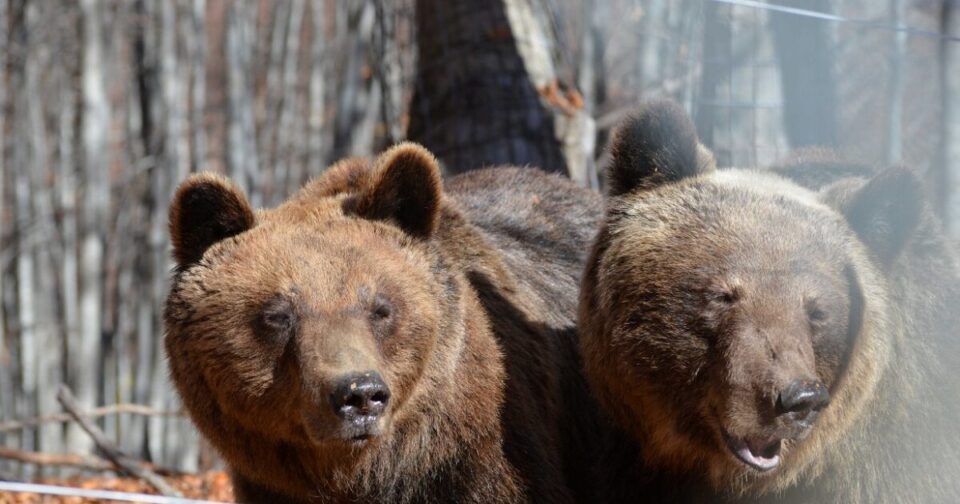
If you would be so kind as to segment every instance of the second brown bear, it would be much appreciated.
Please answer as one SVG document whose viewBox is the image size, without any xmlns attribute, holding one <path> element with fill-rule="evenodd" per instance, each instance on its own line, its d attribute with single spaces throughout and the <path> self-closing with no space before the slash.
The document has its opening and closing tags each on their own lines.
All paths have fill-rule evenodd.
<svg viewBox="0 0 960 504">
<path fill-rule="evenodd" d="M 960 502 L 960 381 L 956 371 L 960 365 L 960 276 L 955 255 L 923 197 L 920 181 L 907 169 L 895 168 L 880 172 L 811 154 L 774 170 L 715 170 L 684 112 L 671 102 L 654 102 L 621 129 L 614 143 L 608 213 L 585 272 L 580 309 L 581 338 L 587 373 L 601 403 L 619 425 L 622 436 L 609 442 L 605 476 L 609 500 L 619 502 L 949 503 Z"/>
</svg>

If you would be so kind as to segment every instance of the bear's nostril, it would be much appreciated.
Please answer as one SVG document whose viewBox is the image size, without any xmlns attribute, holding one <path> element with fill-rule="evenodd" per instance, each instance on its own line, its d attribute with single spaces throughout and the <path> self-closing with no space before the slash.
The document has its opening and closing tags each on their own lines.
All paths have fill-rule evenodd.
<svg viewBox="0 0 960 504">
<path fill-rule="evenodd" d="M 808 380 L 795 380 L 789 384 L 780 392 L 777 403 L 778 414 L 784 415 L 791 414 L 797 421 L 802 422 L 812 420 L 820 410 L 827 406 L 829 402 L 829 393 L 825 385 L 818 381 Z"/>
<path fill-rule="evenodd" d="M 381 403 L 385 404 L 389 398 L 389 394 L 384 391 L 378 391 L 371 396 L 371 401 L 375 403 Z"/>
<path fill-rule="evenodd" d="M 390 394 L 389 388 L 377 372 L 370 371 L 361 373 L 352 373 L 343 376 L 338 379 L 330 398 L 333 409 L 336 414 L 345 420 L 352 421 L 365 417 L 369 419 L 379 417 L 384 411 L 389 400 Z"/>
</svg>

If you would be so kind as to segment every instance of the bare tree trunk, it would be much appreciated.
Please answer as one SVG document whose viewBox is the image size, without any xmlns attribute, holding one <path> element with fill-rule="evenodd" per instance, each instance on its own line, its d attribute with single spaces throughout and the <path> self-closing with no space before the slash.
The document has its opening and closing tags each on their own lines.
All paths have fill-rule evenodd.
<svg viewBox="0 0 960 504">
<path fill-rule="evenodd" d="M 833 44 L 829 25 L 823 21 L 774 12 L 770 16 L 769 30 L 773 38 L 780 72 L 784 107 L 784 124 L 790 144 L 794 148 L 811 145 L 836 146 L 838 142 L 837 131 L 838 127 L 836 89 L 834 74 Z M 823 12 L 831 12 L 831 6 L 829 0 L 789 0 L 781 3 L 788 6 L 807 8 Z"/>
<path fill-rule="evenodd" d="M 29 174 L 19 169 L 15 176 L 15 208 L 19 240 L 16 255 L 17 299 L 20 351 L 21 389 L 22 399 L 21 406 L 17 412 L 19 416 L 36 416 L 37 375 L 36 362 L 37 350 L 37 338 L 35 332 L 35 301 L 33 280 L 34 274 L 34 239 L 29 230 L 34 218 L 31 206 Z M 21 137 L 14 145 L 14 162 L 22 166 L 29 162 L 26 150 L 30 139 Z M 21 441 L 21 448 L 25 450 L 36 450 L 35 436 L 24 436 Z M 22 111 L 17 111 L 14 116 L 21 119 L 25 116 Z M 27 129 L 23 127 L 20 131 L 26 133 Z"/>
<path fill-rule="evenodd" d="M 396 36 L 396 15 L 392 7 L 397 3 L 386 0 L 374 0 L 376 15 L 376 27 L 374 31 L 375 67 L 381 95 L 381 119 L 385 127 L 385 138 L 388 144 L 393 144 L 401 140 L 403 135 L 401 119 L 402 111 L 402 88 L 400 64 Z"/>
<path fill-rule="evenodd" d="M 145 38 L 160 50 L 156 55 L 156 67 L 159 71 L 152 88 L 156 93 L 147 96 L 153 107 L 151 117 L 155 122 L 150 128 L 157 136 L 153 141 L 152 149 L 148 149 L 156 164 L 151 173 L 149 200 L 150 215 L 147 242 L 149 253 L 147 272 L 141 279 L 146 288 L 141 302 L 145 303 L 141 330 L 145 330 L 144 343 L 150 346 L 149 360 L 142 361 L 141 366 L 149 370 L 149 405 L 155 409 L 162 410 L 166 405 L 163 380 L 166 370 L 162 357 L 162 335 L 156 306 L 162 302 L 165 288 L 165 274 L 168 264 L 166 235 L 167 231 L 165 210 L 178 169 L 179 155 L 178 139 L 173 134 L 177 126 L 176 111 L 171 109 L 173 89 L 178 84 L 164 73 L 176 72 L 175 50 L 171 45 L 175 23 L 172 2 L 155 2 L 145 1 L 147 25 L 153 28 L 153 37 L 147 32 Z M 152 461 L 162 461 L 164 456 L 164 419 L 148 418 L 146 428 L 148 452 Z"/>
<path fill-rule="evenodd" d="M 189 112 L 186 108 L 190 97 L 187 75 L 191 67 L 180 54 L 178 41 L 190 45 L 186 40 L 192 31 L 191 19 L 171 2 L 162 2 L 160 13 L 160 54 L 159 63 L 163 103 L 162 107 L 164 122 L 163 152 L 159 158 L 166 176 L 156 178 L 154 202 L 154 220 L 151 226 L 151 247 L 155 252 L 155 268 L 152 274 L 153 323 L 155 335 L 152 368 L 151 402 L 154 408 L 161 410 L 179 408 L 179 403 L 169 383 L 161 337 L 162 331 L 160 311 L 167 289 L 167 273 L 171 267 L 168 255 L 167 218 L 169 196 L 178 183 L 184 179 L 190 171 L 190 158 L 187 128 Z M 159 462 L 194 468 L 196 463 L 195 443 L 182 442 L 193 433 L 183 431 L 184 424 L 176 419 L 154 417 L 149 419 L 151 452 Z"/>
<path fill-rule="evenodd" d="M 260 206 L 259 184 L 256 136 L 253 115 L 253 97 L 252 74 L 254 31 L 253 9 L 242 3 L 233 3 L 228 6 L 226 36 L 226 53 L 228 89 L 228 167 L 230 176 L 240 187 L 248 192 L 253 205 Z"/>
<path fill-rule="evenodd" d="M 200 171 L 206 164 L 207 152 L 205 134 L 205 126 L 203 121 L 205 100 L 207 51 L 205 22 L 206 18 L 206 0 L 193 0 L 190 35 L 188 39 L 190 56 L 192 64 L 191 73 L 192 78 L 191 87 L 191 126 L 192 130 L 191 153 L 191 166 L 193 171 Z"/>
<path fill-rule="evenodd" d="M 139 0 L 133 5 L 134 15 L 139 24 L 134 36 L 133 68 L 136 82 L 135 105 L 132 109 L 130 138 L 139 140 L 128 145 L 132 157 L 141 158 L 148 168 L 146 188 L 136 195 L 141 199 L 136 207 L 143 213 L 138 220 L 139 230 L 135 238 L 136 248 L 139 252 L 132 260 L 134 270 L 138 280 L 132 300 L 136 306 L 135 338 L 136 346 L 135 365 L 132 377 L 132 401 L 141 404 L 151 403 L 151 375 L 156 336 L 154 332 L 152 266 L 158 261 L 153 244 L 155 223 L 153 213 L 155 205 L 153 192 L 158 184 L 157 177 L 163 177 L 158 144 L 156 99 L 156 47 L 155 30 L 151 21 L 154 3 Z M 127 442 L 145 454 L 150 454 L 147 418 L 136 417 L 129 420 L 128 431 L 124 436 Z"/>
<path fill-rule="evenodd" d="M 78 265 L 77 260 L 78 240 L 76 195 L 77 191 L 76 164 L 76 155 L 74 147 L 76 112 L 76 95 L 74 91 L 74 79 L 65 71 L 61 88 L 59 121 L 60 151 L 58 185 L 58 202 L 62 216 L 61 225 L 62 246 L 60 272 L 62 308 L 62 323 L 64 340 L 56 345 L 66 351 L 65 342 L 78 341 L 80 337 L 80 327 L 78 285 Z"/>
<path fill-rule="evenodd" d="M 21 320 L 30 331 L 31 341 L 27 342 L 33 353 L 29 377 L 31 386 L 35 387 L 34 410 L 39 415 L 50 414 L 60 409 L 48 392 L 61 383 L 62 354 L 59 350 L 59 333 L 54 301 L 56 300 L 52 251 L 58 247 L 53 220 L 49 217 L 54 215 L 52 196 L 48 181 L 52 178 L 51 168 L 51 153 L 45 115 L 47 100 L 55 99 L 54 85 L 40 80 L 41 73 L 52 66 L 52 53 L 42 50 L 45 40 L 43 27 L 45 10 L 43 3 L 27 5 L 27 31 L 41 39 L 30 42 L 26 60 L 26 119 L 23 130 L 28 136 L 28 162 L 31 169 L 26 173 L 19 173 L 23 178 L 18 184 L 18 210 L 25 216 L 30 216 L 27 222 L 33 239 L 29 241 L 26 249 L 20 251 L 19 264 L 21 305 L 27 307 L 26 314 Z M 62 452 L 60 435 L 53 426 L 45 426 L 38 430 L 36 448 L 41 451 Z M 32 358 L 25 353 L 24 359 Z M 21 196 L 21 189 L 27 192 Z"/>
<path fill-rule="evenodd" d="M 666 32 L 669 27 L 665 26 L 665 12 L 668 0 L 650 0 L 645 3 L 643 22 L 643 31 L 645 36 L 643 41 L 640 66 L 641 70 L 640 80 L 643 93 L 664 80 L 668 66 L 662 57 L 661 46 L 668 37 Z"/>
<path fill-rule="evenodd" d="M 713 150 L 720 166 L 728 166 L 730 162 L 730 153 L 717 148 L 714 141 L 714 130 L 716 126 L 716 104 L 717 90 L 731 65 L 731 34 L 728 20 L 720 19 L 721 8 L 729 10 L 729 6 L 722 6 L 715 2 L 705 2 L 704 14 L 703 45 L 703 68 L 695 119 L 698 135 L 702 143 Z"/>
<path fill-rule="evenodd" d="M 530 7 L 525 0 L 504 0 L 500 1 L 470 0 L 455 3 L 444 0 L 418 0 L 416 4 L 418 64 L 408 137 L 425 145 L 441 159 L 448 173 L 453 174 L 485 166 L 504 164 L 531 165 L 555 172 L 568 172 L 561 145 L 557 137 L 554 118 L 541 101 L 536 83 L 553 72 L 549 57 L 543 58 L 543 32 L 529 14 Z M 527 51 L 530 58 L 523 58 L 520 51 Z M 514 12 L 511 20 L 508 11 Z"/>
<path fill-rule="evenodd" d="M 0 250 L 0 421 L 7 421 L 11 419 L 14 409 L 14 398 L 11 356 L 9 349 L 13 343 L 6 330 L 8 311 L 5 301 L 7 260 L 8 253 Z M 7 177 L 6 150 L 8 136 L 6 131 L 7 119 L 7 50 L 0 50 L 0 70 L 5 78 L 0 78 L 0 215 L 6 213 L 6 181 Z M 9 47 L 8 0 L 0 0 L 0 43 Z M 12 243 L 8 239 L 6 219 L 0 218 L 0 242 L 7 244 Z M 0 435 L 0 446 L 10 444 L 12 436 Z M 0 470 L 5 470 L 6 466 L 0 463 Z"/>
<path fill-rule="evenodd" d="M 888 102 L 890 107 L 889 112 L 887 134 L 887 163 L 898 163 L 903 159 L 904 87 L 904 59 L 906 51 L 907 33 L 898 30 L 892 37 L 890 56 L 891 60 Z M 905 17 L 905 6 L 903 0 L 889 0 L 889 4 L 891 23 L 895 26 L 901 26 Z"/>
<path fill-rule="evenodd" d="M 324 169 L 327 162 L 326 156 L 330 149 L 330 141 L 333 135 L 325 134 L 325 127 L 328 123 L 326 116 L 326 88 L 325 83 L 328 76 L 328 60 L 326 48 L 326 36 L 324 22 L 324 2 L 320 0 L 313 0 L 310 5 L 311 17 L 313 25 L 313 36 L 310 50 L 311 70 L 309 80 L 309 84 L 307 136 L 307 158 L 306 162 L 308 173 L 311 177 L 317 175 Z"/>
<path fill-rule="evenodd" d="M 334 159 L 349 156 L 366 155 L 374 150 L 374 130 L 380 114 L 381 92 L 370 72 L 369 49 L 372 42 L 375 23 L 375 8 L 372 0 L 337 1 L 338 16 L 338 35 L 342 35 L 340 42 L 339 53 L 342 69 L 342 83 L 339 89 L 334 137 L 333 154 Z"/>
<path fill-rule="evenodd" d="M 601 88 L 603 84 L 600 76 L 604 71 L 602 59 L 602 39 L 599 35 L 599 29 L 597 25 L 596 4 L 595 0 L 582 0 L 580 13 L 583 18 L 580 37 L 581 41 L 577 80 L 577 86 L 581 93 L 584 105 L 582 114 L 590 118 L 595 117 L 602 94 Z M 583 139 L 590 142 L 583 149 L 583 158 L 585 178 L 580 182 L 586 186 L 596 189 L 601 188 L 596 160 L 596 143 L 597 135 L 595 122 L 591 121 L 595 125 L 590 131 L 584 133 Z"/>
<path fill-rule="evenodd" d="M 287 166 L 278 162 L 279 144 L 279 125 L 283 94 L 283 68 L 287 30 L 291 20 L 292 4 L 289 0 L 272 5 L 272 18 L 268 35 L 269 44 L 264 63 L 266 75 L 266 85 L 262 92 L 264 104 L 262 116 L 257 122 L 256 138 L 262 164 L 266 168 L 261 179 L 265 205 L 273 205 L 279 196 L 276 185 L 283 184 Z"/>
<path fill-rule="evenodd" d="M 278 133 L 274 133 L 275 143 L 280 145 L 275 167 L 284 167 L 280 174 L 284 177 L 278 180 L 284 184 L 278 184 L 277 201 L 296 191 L 303 183 L 302 160 L 298 158 L 302 146 L 299 140 L 303 129 L 296 124 L 301 117 L 297 89 L 299 46 L 304 24 L 305 0 L 292 0 L 286 25 L 286 39 L 284 44 L 283 57 L 282 86 L 278 91 L 281 95 L 279 112 Z"/>
<path fill-rule="evenodd" d="M 101 234 L 107 205 L 107 194 L 104 182 L 107 178 L 105 154 L 109 112 L 103 75 L 102 6 L 99 0 L 82 0 L 83 26 L 83 57 L 82 80 L 83 110 L 82 118 L 84 189 L 82 221 L 83 234 L 80 275 L 81 287 L 81 337 L 68 354 L 72 359 L 69 367 L 72 386 L 82 407 L 91 408 L 97 404 L 96 394 L 100 360 L 103 238 Z M 88 437 L 77 426 L 69 426 L 68 431 L 68 449 L 73 452 L 86 453 L 93 446 Z"/>
<path fill-rule="evenodd" d="M 943 110 L 942 166 L 944 182 L 941 186 L 942 193 L 941 197 L 944 202 L 944 213 L 948 235 L 960 244 L 960 43 L 944 40 L 941 47 L 941 71 Z M 948 0 L 944 5 L 942 32 L 956 36 L 960 34 L 960 4 Z"/>
<path fill-rule="evenodd" d="M 0 85 L 4 92 L 4 99 L 0 104 L 5 129 L 0 130 L 0 154 L 4 168 L 0 172 L 3 190 L 0 194 L 0 210 L 11 218 L 0 220 L 0 225 L 7 224 L 6 234 L 2 235 L 6 248 L 0 255 L 0 275 L 9 280 L 2 283 L 3 289 L 0 294 L 4 315 L 3 319 L 5 343 L 0 352 L 0 384 L 3 388 L 3 410 L 0 415 L 7 420 L 24 416 L 26 404 L 22 386 L 21 345 L 22 333 L 19 322 L 17 251 L 22 248 L 26 237 L 22 233 L 22 224 L 17 218 L 16 194 L 18 174 L 16 168 L 22 164 L 21 138 L 17 130 L 9 126 L 18 122 L 22 106 L 16 98 L 15 90 L 24 88 L 24 58 L 10 51 L 3 51 L 3 67 L 4 79 L 0 79 Z M 21 3 L 2 4 L 4 18 L 3 43 L 11 47 L 25 39 L 25 6 Z M 22 433 L 3 436 L 6 447 L 17 449 L 29 445 L 30 441 Z M 22 466 L 16 475 L 20 477 L 29 477 Z"/>
</svg>

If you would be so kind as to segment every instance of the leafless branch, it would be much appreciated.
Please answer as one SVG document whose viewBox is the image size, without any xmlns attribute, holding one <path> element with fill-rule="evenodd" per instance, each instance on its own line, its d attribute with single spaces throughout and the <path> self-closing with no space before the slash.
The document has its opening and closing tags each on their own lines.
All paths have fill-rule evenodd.
<svg viewBox="0 0 960 504">
<path fill-rule="evenodd" d="M 140 462 L 126 455 L 96 426 L 78 409 L 75 399 L 68 387 L 61 385 L 56 398 L 64 408 L 78 423 L 81 427 L 92 439 L 99 450 L 114 464 L 125 472 L 150 484 L 165 496 L 178 497 L 183 496 L 172 487 L 160 476 Z"/>
</svg>

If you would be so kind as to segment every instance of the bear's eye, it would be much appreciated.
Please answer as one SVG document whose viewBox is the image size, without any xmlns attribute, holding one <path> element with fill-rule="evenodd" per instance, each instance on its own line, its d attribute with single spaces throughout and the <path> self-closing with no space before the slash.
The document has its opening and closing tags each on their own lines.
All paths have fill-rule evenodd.
<svg viewBox="0 0 960 504">
<path fill-rule="evenodd" d="M 731 289 L 729 290 L 720 290 L 713 293 L 712 298 L 713 301 L 724 305 L 732 305 L 737 303 L 740 299 L 740 291 L 737 289 Z"/>
<path fill-rule="evenodd" d="M 811 323 L 817 324 L 822 323 L 828 318 L 828 314 L 819 304 L 816 300 L 808 300 L 805 304 L 805 309 L 807 316 Z"/>
<path fill-rule="evenodd" d="M 383 321 L 390 318 L 393 310 L 392 306 L 385 296 L 377 295 L 371 307 L 371 318 L 375 321 Z"/>
<path fill-rule="evenodd" d="M 263 315 L 264 322 L 268 325 L 278 329 L 284 329 L 289 328 L 292 324 L 292 318 L 291 314 L 284 312 L 268 312 Z"/>
<path fill-rule="evenodd" d="M 260 312 L 257 324 L 258 332 L 266 333 L 274 337 L 278 335 L 285 335 L 292 331 L 296 323 L 296 314 L 292 303 L 284 297 L 277 297 L 264 304 Z"/>
</svg>

